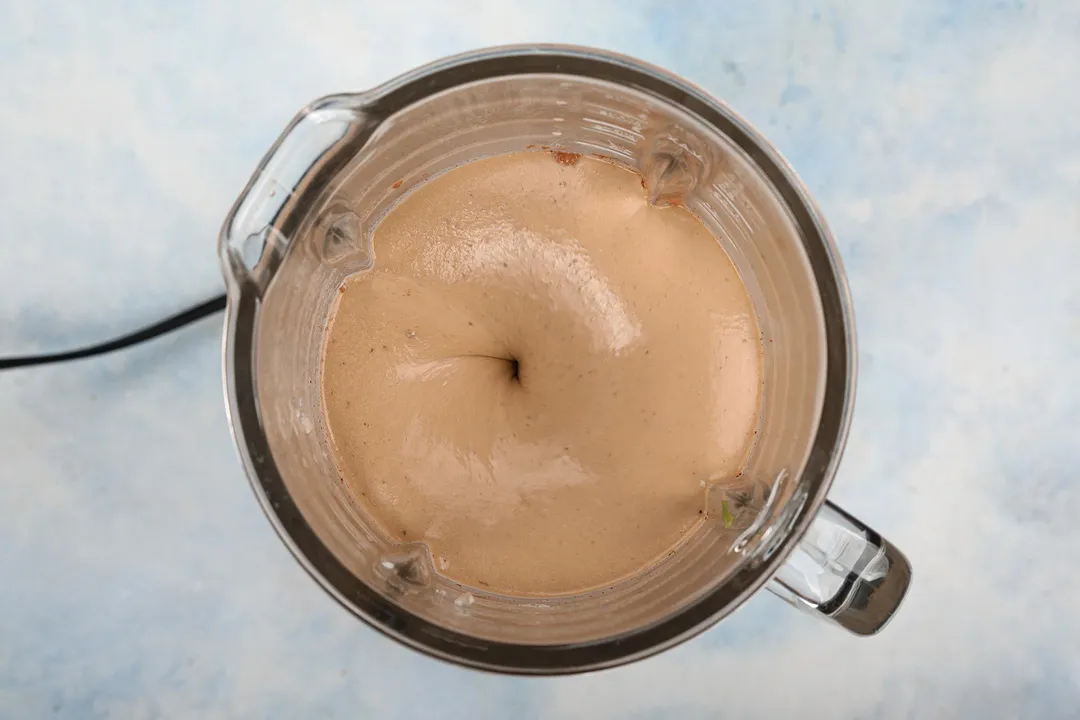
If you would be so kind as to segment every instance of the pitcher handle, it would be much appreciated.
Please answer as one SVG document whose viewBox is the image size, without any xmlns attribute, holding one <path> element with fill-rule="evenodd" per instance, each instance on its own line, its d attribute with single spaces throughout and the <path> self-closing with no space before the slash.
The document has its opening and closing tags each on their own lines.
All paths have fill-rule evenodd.
<svg viewBox="0 0 1080 720">
<path fill-rule="evenodd" d="M 898 610 L 911 582 L 912 566 L 899 550 L 875 531 L 831 502 L 826 502 L 795 550 L 768 585 L 769 590 L 793 606 L 829 620 L 857 635 L 868 636 L 879 632 Z"/>
</svg>

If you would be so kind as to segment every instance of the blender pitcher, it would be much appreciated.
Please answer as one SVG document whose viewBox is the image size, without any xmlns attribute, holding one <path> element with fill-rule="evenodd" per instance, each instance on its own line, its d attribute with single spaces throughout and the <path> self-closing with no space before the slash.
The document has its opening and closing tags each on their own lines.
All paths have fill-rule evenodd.
<svg viewBox="0 0 1080 720">
<path fill-rule="evenodd" d="M 672 646 L 722 619 L 762 587 L 858 635 L 873 635 L 894 615 L 910 582 L 911 568 L 901 552 L 871 529 L 825 499 L 848 432 L 855 382 L 854 329 L 848 293 L 835 246 L 815 205 L 789 166 L 753 128 L 728 108 L 680 78 L 633 60 L 600 51 L 570 47 L 532 46 L 484 50 L 435 62 L 370 91 L 322 98 L 301 111 L 266 155 L 225 221 L 218 248 L 229 295 L 223 358 L 229 421 L 247 474 L 267 516 L 295 557 L 332 597 L 370 625 L 405 644 L 439 658 L 486 670 L 535 674 L 576 672 L 623 664 Z M 465 162 L 533 146 L 601 156 L 638 170 L 654 203 L 680 202 L 701 219 L 733 260 L 753 300 L 763 340 L 763 393 L 756 441 L 738 483 L 710 489 L 705 522 L 671 554 L 641 573 L 599 591 L 548 598 L 509 597 L 459 585 L 436 572 L 424 545 L 389 538 L 352 498 L 339 475 L 322 413 L 319 374 L 324 333 L 339 285 L 346 277 L 376 266 L 373 229 L 395 202 L 429 177 Z"/>
</svg>

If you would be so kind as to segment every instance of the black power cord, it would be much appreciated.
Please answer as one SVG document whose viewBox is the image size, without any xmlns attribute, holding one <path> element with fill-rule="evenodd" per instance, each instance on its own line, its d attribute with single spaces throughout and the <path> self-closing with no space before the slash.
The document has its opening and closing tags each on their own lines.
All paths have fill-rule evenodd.
<svg viewBox="0 0 1080 720">
<path fill-rule="evenodd" d="M 198 305 L 138 331 L 107 342 L 71 351 L 24 357 L 0 358 L 0 370 L 4 370 L 25 367 L 76 360 L 103 354 L 129 347 L 155 338 L 190 324 L 202 318 L 224 310 L 226 306 L 226 295 L 222 294 Z"/>
</svg>

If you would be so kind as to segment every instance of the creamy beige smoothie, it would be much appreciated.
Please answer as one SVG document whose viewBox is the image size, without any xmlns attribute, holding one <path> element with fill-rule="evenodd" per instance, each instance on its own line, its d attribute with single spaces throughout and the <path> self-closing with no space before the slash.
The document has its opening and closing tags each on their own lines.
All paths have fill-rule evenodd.
<svg viewBox="0 0 1080 720">
<path fill-rule="evenodd" d="M 737 476 L 753 440 L 761 394 L 761 344 L 748 292 L 716 238 L 685 208 L 650 206 L 639 176 L 612 163 L 566 153 L 520 152 L 475 161 L 433 178 L 402 200 L 379 224 L 374 235 L 375 269 L 349 278 L 342 287 L 327 334 L 322 371 L 323 405 L 339 467 L 348 488 L 386 533 L 402 542 L 422 542 L 430 547 L 438 572 L 465 585 L 507 594 L 551 596 L 602 587 L 645 568 L 674 547 L 704 519 L 706 485 Z"/>
</svg>

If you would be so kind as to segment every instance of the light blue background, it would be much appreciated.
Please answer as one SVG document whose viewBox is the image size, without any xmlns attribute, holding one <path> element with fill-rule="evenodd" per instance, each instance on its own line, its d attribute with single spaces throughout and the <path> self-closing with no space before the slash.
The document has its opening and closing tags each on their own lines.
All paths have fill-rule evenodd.
<svg viewBox="0 0 1080 720">
<path fill-rule="evenodd" d="M 900 617 L 877 639 L 857 640 L 763 595 L 699 639 L 628 668 L 573 678 L 526 680 L 476 674 L 421 657 L 368 630 L 326 597 L 290 557 L 258 510 L 233 450 L 221 403 L 219 317 L 123 354 L 76 364 L 0 374 L 0 717 L 295 717 L 613 717 L 860 718 L 1077 717 L 1080 712 L 1080 61 L 1080 3 L 963 0 L 647 2 L 563 0 L 512 2 L 54 2 L 2 0 L 0 18 L 0 355 L 59 349 L 117 335 L 219 292 L 215 245 L 218 225 L 262 154 L 300 105 L 320 94 L 367 87 L 437 56 L 485 45 L 530 40 L 574 42 L 620 50 L 673 69 L 720 96 L 762 129 L 798 169 L 833 225 L 850 275 L 860 334 L 861 381 L 852 437 L 832 496 L 897 542 L 915 565 L 915 583 Z"/>
</svg>

